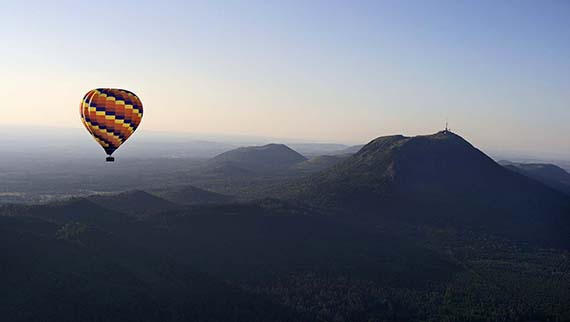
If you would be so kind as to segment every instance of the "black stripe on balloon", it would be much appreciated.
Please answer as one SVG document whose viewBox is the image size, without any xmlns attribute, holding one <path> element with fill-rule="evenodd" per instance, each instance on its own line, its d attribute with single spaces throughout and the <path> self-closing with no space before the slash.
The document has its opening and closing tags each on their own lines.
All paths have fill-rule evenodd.
<svg viewBox="0 0 570 322">
<path fill-rule="evenodd" d="M 111 133 L 114 135 L 118 136 L 123 142 L 126 140 L 125 136 L 121 133 L 114 130 L 108 128 L 104 125 L 100 124 L 95 121 L 92 121 L 89 117 L 85 117 L 85 120 L 90 123 L 94 125 L 99 127 L 101 129 Z"/>
<path fill-rule="evenodd" d="M 108 145 L 107 147 L 103 147 L 103 148 L 108 155 L 111 155 L 117 148 L 110 142 L 105 138 L 99 134 L 95 132 L 94 131 L 93 136 L 94 136 L 101 141 Z"/>
<path fill-rule="evenodd" d="M 128 95 L 118 97 L 112 90 L 106 89 L 98 89 L 99 92 L 108 96 L 108 97 L 112 97 L 116 99 L 115 100 L 119 99 L 125 101 L 125 103 L 133 106 L 134 107 L 142 114 L 142 109 L 139 105 L 138 102 L 134 101 L 129 98 L 128 93 L 132 94 L 132 95 L 136 96 L 135 94 L 129 91 L 120 89 L 117 91 L 122 92 L 123 92 Z"/>
<path fill-rule="evenodd" d="M 114 112 L 108 111 L 103 107 L 98 106 L 93 102 L 91 102 L 90 107 L 95 109 L 98 112 L 104 112 L 106 116 L 114 116 L 118 119 L 122 119 L 123 120 L 129 125 L 134 129 L 132 130 L 136 129 L 136 127 L 132 122 L 131 120 L 128 120 L 123 116 L 118 115 Z M 142 111 L 137 109 L 137 110 L 142 116 Z"/>
</svg>

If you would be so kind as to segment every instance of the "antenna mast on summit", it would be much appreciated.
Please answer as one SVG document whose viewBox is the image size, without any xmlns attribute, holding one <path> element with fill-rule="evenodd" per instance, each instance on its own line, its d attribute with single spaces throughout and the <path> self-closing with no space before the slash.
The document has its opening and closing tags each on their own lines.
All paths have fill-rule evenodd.
<svg viewBox="0 0 570 322">
<path fill-rule="evenodd" d="M 446 118 L 445 128 L 444 132 L 446 133 L 449 132 L 448 121 Z"/>
</svg>

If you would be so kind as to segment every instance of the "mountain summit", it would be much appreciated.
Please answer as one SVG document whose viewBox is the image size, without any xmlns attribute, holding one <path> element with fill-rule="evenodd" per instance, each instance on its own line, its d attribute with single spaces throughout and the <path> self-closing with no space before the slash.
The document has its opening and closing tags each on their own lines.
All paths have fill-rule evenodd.
<svg viewBox="0 0 570 322">
<path fill-rule="evenodd" d="M 357 153 L 346 160 L 318 174 L 297 181 L 287 187 L 282 194 L 288 199 L 300 200 L 311 205 L 354 216 L 405 221 L 415 223 L 440 224 L 482 229 L 499 233 L 514 239 L 560 242 L 570 245 L 570 198 L 535 181 L 508 170 L 501 166 L 461 137 L 449 131 L 443 131 L 432 135 L 409 137 L 398 135 L 377 138 L 366 145 Z"/>
<path fill-rule="evenodd" d="M 399 135 L 380 137 L 367 144 L 357 153 L 330 169 L 302 181 L 299 189 L 305 194 L 312 195 L 314 191 L 329 201 L 343 204 L 350 203 L 361 206 L 391 197 L 398 193 L 410 193 L 417 197 L 427 198 L 448 193 L 457 194 L 461 190 L 472 190 L 477 186 L 487 186 L 484 177 L 490 177 L 494 180 L 499 176 L 507 174 L 499 165 L 459 136 L 450 132 L 439 132 L 433 135 L 410 137 Z M 484 170 L 484 176 L 479 171 Z"/>
</svg>

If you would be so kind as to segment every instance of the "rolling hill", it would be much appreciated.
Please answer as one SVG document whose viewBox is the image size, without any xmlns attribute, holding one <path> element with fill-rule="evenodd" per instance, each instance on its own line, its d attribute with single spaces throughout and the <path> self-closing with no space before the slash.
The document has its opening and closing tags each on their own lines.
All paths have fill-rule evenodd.
<svg viewBox="0 0 570 322">
<path fill-rule="evenodd" d="M 548 186 L 566 193 L 570 195 L 570 173 L 563 169 L 553 164 L 533 163 L 516 163 L 505 161 L 501 161 L 500 163 L 510 170 L 521 174 L 539 181 Z"/>
<path fill-rule="evenodd" d="M 140 190 L 133 190 L 115 194 L 105 194 L 93 195 L 86 198 L 88 200 L 102 207 L 115 211 L 139 217 L 150 215 L 165 211 L 173 210 L 179 208 L 180 206 L 172 202 Z"/>
<path fill-rule="evenodd" d="M 213 204 L 220 204 L 230 202 L 233 198 L 229 196 L 205 190 L 189 185 L 182 186 L 178 186 L 170 187 L 154 190 L 151 192 L 159 197 L 179 205 Z"/>
<path fill-rule="evenodd" d="M 331 167 L 336 164 L 341 162 L 348 158 L 352 154 L 339 154 L 337 155 L 323 155 L 317 156 L 302 162 L 296 164 L 292 166 L 292 169 L 297 170 L 308 173 L 321 171 Z"/>
<path fill-rule="evenodd" d="M 132 221 L 132 216 L 103 207 L 84 198 L 74 198 L 72 199 L 54 202 L 43 205 L 4 204 L 0 206 L 0 216 L 17 217 L 32 217 L 55 223 L 64 223 L 72 221 L 79 221 L 91 225 L 97 225 L 101 224 L 112 225 L 120 225 L 124 223 Z"/>
<path fill-rule="evenodd" d="M 220 171 L 225 168 L 231 169 L 238 172 L 266 173 L 276 171 L 285 170 L 297 163 L 307 160 L 305 157 L 283 144 L 270 144 L 262 146 L 243 147 L 225 152 L 213 158 L 208 161 L 208 168 Z"/>
</svg>

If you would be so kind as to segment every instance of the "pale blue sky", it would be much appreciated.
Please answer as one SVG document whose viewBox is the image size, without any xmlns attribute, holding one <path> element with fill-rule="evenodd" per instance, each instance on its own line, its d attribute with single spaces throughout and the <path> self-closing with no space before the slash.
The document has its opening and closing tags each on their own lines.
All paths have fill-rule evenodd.
<svg viewBox="0 0 570 322">
<path fill-rule="evenodd" d="M 78 104 L 84 93 L 94 87 L 120 87 L 130 89 L 140 96 L 145 106 L 145 116 L 140 130 L 164 130 L 194 133 L 229 133 L 352 143 L 365 142 L 377 136 L 398 133 L 413 135 L 434 132 L 442 128 L 446 117 L 457 132 L 483 148 L 567 154 L 570 149 L 570 1 L 426 1 L 48 1 L 3 1 L 0 10 L 1 69 L 0 123 L 79 127 Z"/>
</svg>

